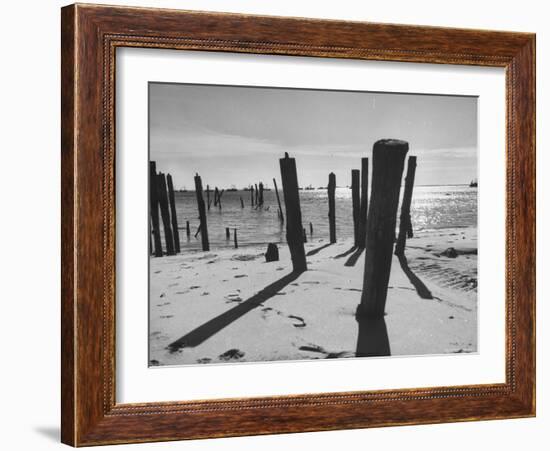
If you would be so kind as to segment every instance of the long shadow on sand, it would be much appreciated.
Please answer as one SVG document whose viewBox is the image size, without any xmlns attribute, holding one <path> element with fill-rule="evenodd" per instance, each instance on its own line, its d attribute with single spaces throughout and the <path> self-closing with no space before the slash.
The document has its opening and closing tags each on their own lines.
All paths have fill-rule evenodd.
<svg viewBox="0 0 550 451">
<path fill-rule="evenodd" d="M 328 243 L 312 250 L 307 253 L 306 256 L 311 256 L 315 255 L 324 249 L 332 245 L 332 243 Z"/>
<path fill-rule="evenodd" d="M 386 324 L 384 318 L 378 319 L 373 319 L 361 317 L 356 317 L 359 326 L 356 353 L 357 357 L 391 356 L 389 341 Z"/>
<path fill-rule="evenodd" d="M 358 248 L 348 259 L 344 264 L 344 266 L 353 267 L 357 262 L 359 258 L 365 249 L 363 248 Z"/>
<path fill-rule="evenodd" d="M 261 291 L 231 309 L 212 319 L 188 333 L 167 346 L 170 352 L 175 352 L 184 347 L 196 347 L 250 311 L 261 305 L 272 297 L 278 292 L 297 279 L 303 272 L 292 272 L 262 289 Z"/>
<path fill-rule="evenodd" d="M 411 283 L 415 288 L 419 296 L 423 299 L 433 299 L 433 296 L 431 292 L 426 286 L 413 272 L 408 265 L 407 258 L 403 255 L 398 257 L 401 267 Z"/>
<path fill-rule="evenodd" d="M 337 259 L 345 257 L 349 255 L 355 251 L 357 249 L 356 246 L 352 246 L 350 249 L 342 253 L 335 256 L 334 259 Z"/>
</svg>

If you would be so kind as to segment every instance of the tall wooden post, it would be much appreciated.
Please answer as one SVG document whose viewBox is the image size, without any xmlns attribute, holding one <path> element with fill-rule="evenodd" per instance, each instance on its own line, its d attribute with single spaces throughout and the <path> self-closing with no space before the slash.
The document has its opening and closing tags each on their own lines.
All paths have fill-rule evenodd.
<svg viewBox="0 0 550 451">
<path fill-rule="evenodd" d="M 250 192 L 251 202 L 251 206 L 254 206 L 254 190 L 252 185 L 250 185 L 250 190 L 249 188 Z"/>
<path fill-rule="evenodd" d="M 227 226 L 225 230 L 226 236 L 226 240 L 229 240 L 230 238 L 230 228 L 228 227 Z"/>
<path fill-rule="evenodd" d="M 160 232 L 159 209 L 156 168 L 156 164 L 154 161 L 150 161 L 149 170 L 149 179 L 150 201 L 150 212 L 152 225 L 152 229 L 154 249 L 154 255 L 157 257 L 162 257 L 163 253 Z"/>
<path fill-rule="evenodd" d="M 159 199 L 160 208 L 163 225 L 166 247 L 167 251 L 167 255 L 175 255 L 174 243 L 171 220 L 170 217 L 169 206 L 166 181 L 165 174 L 159 173 L 157 177 L 158 184 L 157 184 Z"/>
<path fill-rule="evenodd" d="M 173 185 L 173 181 L 171 175 L 172 174 L 167 174 L 167 180 L 169 201 L 170 207 L 172 228 L 173 232 L 174 247 L 175 253 L 180 253 L 180 243 L 178 225 L 175 204 L 175 197 Z"/>
<path fill-rule="evenodd" d="M 310 236 L 313 236 L 313 226 L 311 221 L 309 224 L 310 232 Z"/>
<path fill-rule="evenodd" d="M 374 145 L 373 152 L 373 171 L 371 197 L 368 217 L 364 277 L 361 301 L 356 315 L 374 318 L 380 318 L 384 316 L 388 285 L 390 275 L 394 242 L 395 238 L 396 216 L 405 157 L 408 150 L 408 142 L 390 139 L 377 141 Z"/>
<path fill-rule="evenodd" d="M 189 239 L 190 236 L 190 224 L 188 220 L 186 222 L 186 234 Z"/>
<path fill-rule="evenodd" d="M 279 218 L 282 224 L 283 222 L 284 224 L 284 216 L 282 210 L 277 183 L 275 178 L 273 178 L 274 188 L 275 188 L 276 196 L 278 204 L 279 212 Z"/>
<path fill-rule="evenodd" d="M 369 180 L 368 173 L 369 166 L 368 162 L 368 158 L 362 158 L 361 161 L 362 165 L 361 174 L 361 197 L 360 201 L 359 224 L 359 233 L 358 248 L 364 249 L 366 245 L 366 228 L 367 224 L 368 204 L 368 184 Z"/>
<path fill-rule="evenodd" d="M 235 227 L 234 232 L 234 248 L 237 249 L 238 247 L 237 233 L 237 229 Z"/>
<path fill-rule="evenodd" d="M 258 184 L 255 184 L 255 203 L 258 207 L 259 203 L 259 199 Z"/>
<path fill-rule="evenodd" d="M 240 196 L 240 198 L 241 208 L 245 209 L 244 208 L 244 202 L 242 196 Z"/>
<path fill-rule="evenodd" d="M 216 206 L 217 206 L 218 201 L 219 191 L 217 187 L 215 187 L 214 194 L 214 198 L 213 205 Z"/>
<path fill-rule="evenodd" d="M 210 189 L 208 183 L 207 186 L 206 190 L 207 200 L 207 209 L 210 210 L 211 203 L 210 196 Z"/>
<path fill-rule="evenodd" d="M 285 158 L 280 159 L 280 165 L 282 184 L 286 213 L 286 236 L 291 256 L 294 272 L 302 272 L 307 270 L 306 256 L 304 246 L 302 221 L 300 205 L 299 192 L 295 159 L 289 157 L 288 153 L 285 153 Z"/>
<path fill-rule="evenodd" d="M 335 208 L 335 196 L 336 182 L 336 178 L 334 173 L 330 173 L 329 178 L 327 190 L 328 194 L 329 211 L 328 215 L 329 219 L 329 225 L 330 243 L 336 243 L 336 231 Z"/>
<path fill-rule="evenodd" d="M 218 207 L 220 210 L 222 209 L 221 198 L 224 192 L 224 189 L 222 189 L 221 192 L 218 192 L 217 203 L 218 203 Z"/>
<path fill-rule="evenodd" d="M 352 207 L 353 213 L 354 235 L 354 246 L 359 248 L 360 237 L 359 239 L 360 233 L 360 171 L 356 169 L 351 170 L 352 182 L 351 186 L 352 192 Z"/>
<path fill-rule="evenodd" d="M 401 256 L 404 255 L 405 246 L 407 238 L 413 238 L 413 233 L 410 212 L 416 167 L 417 163 L 416 160 L 416 156 L 410 156 L 408 159 L 407 172 L 405 180 L 405 187 L 404 191 L 400 217 L 399 232 L 395 248 L 395 255 Z"/>
<path fill-rule="evenodd" d="M 261 181 L 259 184 L 259 205 L 262 206 L 263 206 L 264 202 L 263 196 L 264 190 L 263 184 Z"/>
<path fill-rule="evenodd" d="M 209 244 L 207 221 L 205 207 L 203 196 L 203 191 L 201 178 L 198 174 L 194 177 L 195 183 L 195 188 L 197 200 L 199 215 L 201 236 L 202 246 L 203 251 L 210 251 Z"/>
</svg>

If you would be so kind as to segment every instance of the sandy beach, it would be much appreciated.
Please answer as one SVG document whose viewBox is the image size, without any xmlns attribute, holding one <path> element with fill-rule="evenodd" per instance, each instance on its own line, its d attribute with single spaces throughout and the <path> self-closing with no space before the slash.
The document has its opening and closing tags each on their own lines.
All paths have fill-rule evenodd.
<svg viewBox="0 0 550 451">
<path fill-rule="evenodd" d="M 354 313 L 360 301 L 364 266 L 364 252 L 353 251 L 351 238 L 330 245 L 327 238 L 310 236 L 306 245 L 308 271 L 298 275 L 291 272 L 290 256 L 286 244 L 279 245 L 280 261 L 265 263 L 266 246 L 247 246 L 236 249 L 213 250 L 209 252 L 186 251 L 180 255 L 150 259 L 150 299 L 149 362 L 150 366 L 257 361 L 292 360 L 383 355 L 415 355 L 477 352 L 477 231 L 475 227 L 420 232 L 407 242 L 406 261 L 393 258 L 384 320 L 373 323 L 358 323 Z"/>
</svg>

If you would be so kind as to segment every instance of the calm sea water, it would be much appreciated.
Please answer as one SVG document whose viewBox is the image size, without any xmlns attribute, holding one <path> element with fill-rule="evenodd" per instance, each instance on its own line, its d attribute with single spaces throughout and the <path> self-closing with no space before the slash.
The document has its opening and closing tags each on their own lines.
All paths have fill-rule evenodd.
<svg viewBox="0 0 550 451">
<path fill-rule="evenodd" d="M 222 197 L 222 210 L 212 205 L 207 214 L 207 220 L 211 249 L 233 247 L 233 240 L 226 241 L 225 228 L 237 229 L 239 246 L 285 242 L 285 228 L 280 224 L 277 214 L 277 203 L 275 191 L 264 191 L 264 209 L 256 209 L 250 206 L 250 192 L 240 191 L 225 191 Z M 411 210 L 412 223 L 415 231 L 422 231 L 446 228 L 477 226 L 477 189 L 463 185 L 458 186 L 419 186 L 414 188 Z M 303 224 L 307 231 L 309 240 L 309 222 L 313 224 L 313 239 L 328 238 L 328 198 L 326 190 L 302 190 L 300 196 Z M 189 249 L 200 249 L 200 235 L 194 238 L 199 222 L 195 191 L 175 192 L 176 206 L 182 250 Z M 347 188 L 336 188 L 336 217 L 337 239 L 353 237 L 352 207 L 351 190 Z M 184 229 L 187 220 L 191 224 L 191 235 L 188 240 Z M 242 197 L 246 208 L 241 208 L 240 197 Z M 284 212 L 284 201 L 280 192 Z"/>
</svg>

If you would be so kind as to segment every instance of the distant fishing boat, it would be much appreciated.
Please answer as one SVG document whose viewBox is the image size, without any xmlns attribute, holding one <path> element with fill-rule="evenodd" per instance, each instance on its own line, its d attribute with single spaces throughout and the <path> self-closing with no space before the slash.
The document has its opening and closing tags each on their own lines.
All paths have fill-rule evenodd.
<svg viewBox="0 0 550 451">
<path fill-rule="evenodd" d="M 478 187 L 478 181 L 479 180 L 475 179 L 470 182 L 469 187 Z"/>
</svg>

